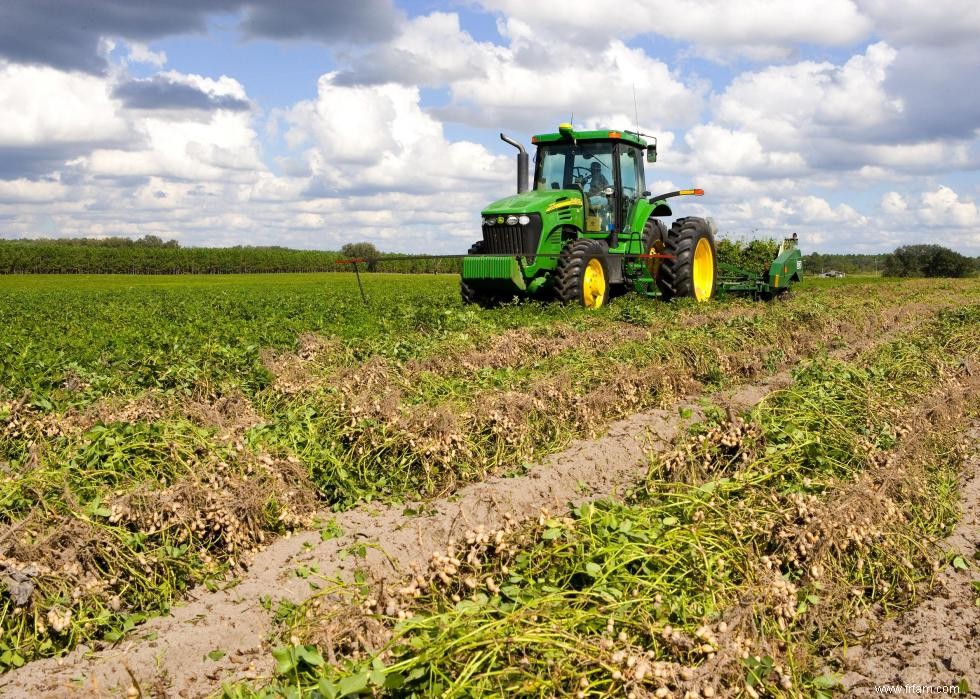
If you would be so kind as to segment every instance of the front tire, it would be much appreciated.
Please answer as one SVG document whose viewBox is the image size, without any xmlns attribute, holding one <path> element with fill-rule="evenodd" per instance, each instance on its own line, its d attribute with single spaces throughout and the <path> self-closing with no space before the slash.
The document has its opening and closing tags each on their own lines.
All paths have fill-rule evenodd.
<svg viewBox="0 0 980 699">
<path fill-rule="evenodd" d="M 698 302 L 706 302 L 713 297 L 717 283 L 717 258 L 715 242 L 710 226 L 706 220 L 695 217 L 676 219 L 668 232 L 665 252 L 672 257 L 662 261 L 657 278 L 657 284 L 664 299 L 668 301 L 674 298 L 683 297 L 695 298 Z"/>
<path fill-rule="evenodd" d="M 599 241 L 584 238 L 571 241 L 563 249 L 557 261 L 554 290 L 556 298 L 563 303 L 571 303 L 576 302 L 587 308 L 600 308 L 609 297 L 610 289 L 606 247 Z"/>
</svg>

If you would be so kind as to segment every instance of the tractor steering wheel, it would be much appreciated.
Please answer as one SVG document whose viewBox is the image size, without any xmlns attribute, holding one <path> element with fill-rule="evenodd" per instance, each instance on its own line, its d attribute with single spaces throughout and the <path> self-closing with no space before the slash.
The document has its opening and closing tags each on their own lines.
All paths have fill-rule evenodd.
<svg viewBox="0 0 980 699">
<path fill-rule="evenodd" d="M 575 166 L 572 169 L 573 180 L 577 176 L 582 179 L 581 183 L 584 189 L 592 179 L 591 169 L 581 166 Z M 584 172 L 584 175 L 577 172 L 579 171 Z"/>
</svg>

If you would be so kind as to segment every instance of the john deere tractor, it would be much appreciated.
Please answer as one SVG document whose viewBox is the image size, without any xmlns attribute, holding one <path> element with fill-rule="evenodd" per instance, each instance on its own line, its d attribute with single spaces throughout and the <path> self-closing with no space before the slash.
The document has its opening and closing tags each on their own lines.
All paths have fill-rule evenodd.
<svg viewBox="0 0 980 699">
<path fill-rule="evenodd" d="M 501 138 L 518 149 L 517 194 L 494 202 L 482 210 L 482 236 L 462 260 L 461 296 L 465 302 L 488 306 L 518 295 L 547 296 L 597 309 L 619 291 L 634 290 L 665 298 L 690 297 L 707 302 L 720 288 L 771 295 L 785 289 L 802 275 L 799 250 L 787 241 L 777 261 L 784 274 L 757 279 L 741 269 L 721 268 L 716 258 L 714 227 L 709 220 L 696 217 L 677 218 L 669 227 L 661 220 L 673 214 L 667 200 L 676 196 L 704 194 L 699 188 L 654 195 L 645 188 L 644 162 L 657 162 L 656 139 L 649 142 L 638 133 L 612 130 L 576 131 L 568 124 L 560 125 L 557 133 L 535 135 L 531 142 L 537 146 L 532 187 L 528 187 L 528 155 L 522 145 L 501 133 Z"/>
</svg>

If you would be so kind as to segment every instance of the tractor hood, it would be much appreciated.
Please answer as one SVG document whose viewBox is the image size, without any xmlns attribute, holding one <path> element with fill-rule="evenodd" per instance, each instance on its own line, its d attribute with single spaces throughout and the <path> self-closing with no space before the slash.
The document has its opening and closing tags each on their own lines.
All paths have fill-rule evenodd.
<svg viewBox="0 0 980 699">
<path fill-rule="evenodd" d="M 510 196 L 494 202 L 485 207 L 481 214 L 485 216 L 497 214 L 544 213 L 566 207 L 581 207 L 582 203 L 581 192 L 575 188 L 574 190 L 531 190 Z"/>
</svg>

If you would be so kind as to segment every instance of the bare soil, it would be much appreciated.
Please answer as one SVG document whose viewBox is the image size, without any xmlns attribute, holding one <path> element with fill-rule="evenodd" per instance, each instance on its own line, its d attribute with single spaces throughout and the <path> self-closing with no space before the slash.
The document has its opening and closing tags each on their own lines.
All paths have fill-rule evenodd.
<svg viewBox="0 0 980 699">
<path fill-rule="evenodd" d="M 976 602 L 980 594 L 971 586 L 980 580 L 980 567 L 973 555 L 980 554 L 980 456 L 975 453 L 965 466 L 960 492 L 962 520 L 943 544 L 948 554 L 961 556 L 969 565 L 967 571 L 948 565 L 938 573 L 935 589 L 923 602 L 905 614 L 884 623 L 866 622 L 859 624 L 857 631 L 865 630 L 864 645 L 854 645 L 846 650 L 844 665 L 847 671 L 842 680 L 843 686 L 854 696 L 876 696 L 875 687 L 883 685 L 902 686 L 907 695 L 917 690 L 904 688 L 909 685 L 934 688 L 954 686 L 965 680 L 973 695 L 980 693 L 980 608 Z M 968 434 L 974 443 L 980 442 L 980 420 Z"/>
</svg>

